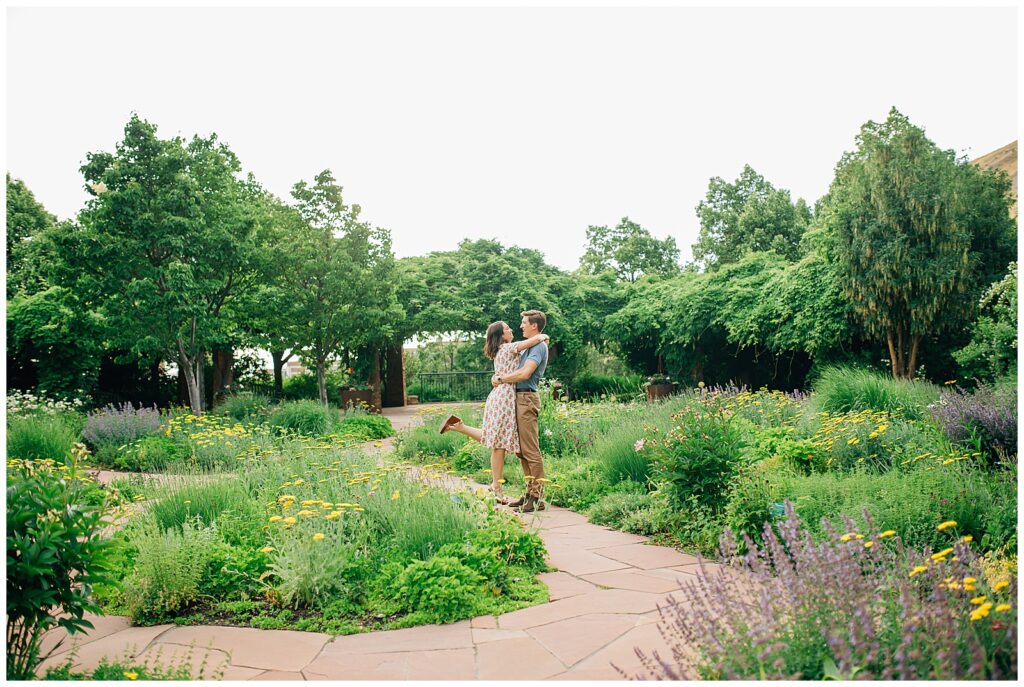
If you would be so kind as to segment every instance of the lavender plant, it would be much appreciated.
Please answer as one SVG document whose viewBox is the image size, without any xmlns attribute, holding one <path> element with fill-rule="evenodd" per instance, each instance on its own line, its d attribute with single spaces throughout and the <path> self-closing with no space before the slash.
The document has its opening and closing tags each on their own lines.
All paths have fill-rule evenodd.
<svg viewBox="0 0 1024 687">
<path fill-rule="evenodd" d="M 97 449 L 103 446 L 123 446 L 131 443 L 139 438 L 158 434 L 161 427 L 160 411 L 154 406 L 150 408 L 141 407 L 136 409 L 129 402 L 117 407 L 110 405 L 89 414 L 82 435 L 86 442 Z"/>
<path fill-rule="evenodd" d="M 1016 576 L 1011 574 L 992 583 L 986 579 L 966 537 L 957 537 L 955 521 L 936 525 L 950 537 L 950 545 L 937 552 L 907 550 L 893 530 L 879 532 L 867 518 L 869 535 L 856 532 L 847 518 L 842 535 L 828 523 L 829 539 L 815 544 L 787 501 L 785 521 L 765 528 L 762 549 L 746 536 L 747 554 L 738 556 L 732 533 L 726 530 L 720 544 L 725 566 L 700 566 L 698 577 L 660 609 L 660 629 L 673 654 L 670 658 L 636 649 L 644 668 L 633 677 L 640 679 L 1016 679 Z"/>
<path fill-rule="evenodd" d="M 972 395 L 958 387 L 941 394 L 939 400 L 928 407 L 932 416 L 949 438 L 962 444 L 977 440 L 992 459 L 1002 455 L 1014 457 L 1017 453 L 1017 392 L 1015 386 L 999 394 L 991 386 L 982 386 Z"/>
</svg>

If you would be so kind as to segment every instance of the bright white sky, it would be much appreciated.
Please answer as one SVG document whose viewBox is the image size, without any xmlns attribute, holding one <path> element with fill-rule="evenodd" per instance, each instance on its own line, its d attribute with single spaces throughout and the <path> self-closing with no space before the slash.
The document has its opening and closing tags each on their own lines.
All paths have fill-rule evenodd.
<svg viewBox="0 0 1024 687">
<path fill-rule="evenodd" d="M 11 8 L 7 16 L 7 167 L 59 218 L 73 217 L 86 198 L 78 169 L 89 151 L 112 150 L 133 110 L 158 125 L 161 136 L 217 133 L 267 188 L 286 198 L 293 183 L 329 167 L 370 222 L 391 229 L 398 257 L 454 248 L 461 238 L 486 238 L 542 250 L 551 263 L 570 270 L 578 264 L 589 224 L 613 224 L 626 214 L 660 237 L 673 235 L 687 259 L 699 228 L 694 210 L 713 175 L 733 180 L 747 162 L 777 185 L 812 202 L 827 190 L 835 164 L 867 119 L 881 120 L 894 104 L 941 146 L 975 158 L 1017 138 L 1017 9 L 856 8 L 852 9 L 681 8 L 563 8 L 75 9 Z"/>
</svg>

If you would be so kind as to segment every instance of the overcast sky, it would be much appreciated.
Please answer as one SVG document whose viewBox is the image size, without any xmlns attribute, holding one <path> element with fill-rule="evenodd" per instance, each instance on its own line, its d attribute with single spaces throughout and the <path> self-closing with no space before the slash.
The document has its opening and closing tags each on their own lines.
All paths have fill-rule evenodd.
<svg viewBox="0 0 1024 687">
<path fill-rule="evenodd" d="M 941 146 L 976 158 L 1017 138 L 1017 9 L 612 8 L 300 9 L 13 9 L 8 10 L 7 167 L 59 218 L 73 217 L 86 199 L 79 168 L 89 151 L 112 150 L 133 110 L 157 125 L 162 136 L 217 133 L 267 188 L 286 198 L 293 183 L 329 167 L 367 220 L 391 230 L 397 256 L 453 249 L 462 238 L 490 238 L 543 251 L 551 263 L 570 270 L 578 264 L 588 224 L 613 224 L 626 215 L 661 237 L 674 236 L 687 259 L 699 228 L 694 210 L 713 175 L 733 180 L 747 162 L 776 185 L 812 202 L 826 191 L 836 162 L 867 119 L 882 120 L 894 104 Z"/>
</svg>

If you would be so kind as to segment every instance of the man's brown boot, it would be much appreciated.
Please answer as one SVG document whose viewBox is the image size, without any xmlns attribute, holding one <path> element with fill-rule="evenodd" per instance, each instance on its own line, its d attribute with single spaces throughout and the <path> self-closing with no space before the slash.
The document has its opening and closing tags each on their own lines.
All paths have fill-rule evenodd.
<svg viewBox="0 0 1024 687">
<path fill-rule="evenodd" d="M 527 496 L 523 505 L 516 510 L 521 513 L 530 513 L 536 511 L 542 511 L 546 509 L 546 506 L 544 502 L 540 501 L 534 496 Z"/>
</svg>

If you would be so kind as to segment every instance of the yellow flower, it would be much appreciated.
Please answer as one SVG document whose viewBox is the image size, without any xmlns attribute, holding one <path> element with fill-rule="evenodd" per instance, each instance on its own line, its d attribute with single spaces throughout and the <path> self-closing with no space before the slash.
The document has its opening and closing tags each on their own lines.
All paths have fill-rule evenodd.
<svg viewBox="0 0 1024 687">
<path fill-rule="evenodd" d="M 973 577 L 965 577 L 964 579 L 964 583 L 967 584 L 973 584 L 977 582 L 977 579 Z"/>
<path fill-rule="evenodd" d="M 983 604 L 973 611 L 970 615 L 970 620 L 973 622 L 981 619 L 987 616 L 993 604 L 989 602 Z"/>
<path fill-rule="evenodd" d="M 868 541 L 864 543 L 864 548 L 866 549 L 871 548 L 874 544 L 874 542 L 872 541 Z"/>
<path fill-rule="evenodd" d="M 844 542 L 847 542 L 857 537 L 859 535 L 856 533 L 847 533 L 843 535 L 842 535 L 840 539 Z"/>
<path fill-rule="evenodd" d="M 391 496 L 391 500 L 398 500 L 400 497 L 400 490 L 395 490 L 393 494 Z"/>
<path fill-rule="evenodd" d="M 332 520 L 338 518 L 344 513 L 340 510 L 336 510 L 325 516 L 325 520 Z"/>
<path fill-rule="evenodd" d="M 1006 580 L 1001 580 L 996 582 L 994 586 L 994 591 L 999 591 L 1009 585 L 1009 582 Z"/>
<path fill-rule="evenodd" d="M 1002 604 L 999 604 L 999 605 L 995 607 L 995 611 L 998 612 L 1004 612 L 1009 610 L 1012 608 L 1010 604 L 1004 604 L 1006 603 Z"/>
<path fill-rule="evenodd" d="M 949 520 L 951 521 L 946 521 L 938 525 L 937 528 L 938 531 L 942 531 L 948 528 L 957 526 L 957 522 L 953 520 Z"/>
<path fill-rule="evenodd" d="M 974 605 L 979 605 L 983 604 L 986 600 L 987 596 L 978 596 L 970 600 L 970 603 Z"/>
<path fill-rule="evenodd" d="M 861 442 L 860 441 L 859 439 L 855 437 L 852 438 L 847 441 L 848 446 L 849 445 L 855 445 Z"/>
<path fill-rule="evenodd" d="M 971 535 L 966 535 L 960 540 L 966 543 L 972 542 L 973 540 L 973 536 Z"/>
<path fill-rule="evenodd" d="M 301 516 L 306 517 L 311 516 L 315 514 L 315 512 L 307 509 L 304 509 L 300 511 L 299 510 L 298 515 Z"/>
<path fill-rule="evenodd" d="M 314 505 L 319 503 L 319 501 L 317 500 L 305 500 L 301 502 L 302 507 Z"/>
<path fill-rule="evenodd" d="M 325 535 L 321 533 L 315 533 L 312 538 L 315 541 L 322 541 L 325 537 Z"/>
<path fill-rule="evenodd" d="M 284 523 L 287 525 L 293 525 L 297 523 L 297 518 L 290 516 L 284 519 Z"/>
<path fill-rule="evenodd" d="M 889 537 L 894 536 L 897 534 L 895 530 L 886 530 L 878 535 L 879 540 L 880 539 Z"/>
<path fill-rule="evenodd" d="M 138 677 L 138 673 L 133 671 L 124 671 L 123 676 L 129 680 L 136 680 Z"/>
<path fill-rule="evenodd" d="M 940 561 L 944 560 L 946 556 L 953 552 L 953 548 L 948 548 L 936 553 L 931 556 L 932 560 L 936 561 Z"/>
<path fill-rule="evenodd" d="M 304 484 L 304 480 L 300 478 L 301 479 L 296 479 L 293 484 L 296 486 L 302 486 L 300 485 Z"/>
<path fill-rule="evenodd" d="M 273 547 L 268 546 L 261 549 L 260 548 L 260 552 L 265 554 L 270 553 L 275 550 L 274 549 Z"/>
<path fill-rule="evenodd" d="M 277 522 L 282 520 L 282 516 L 276 515 L 271 517 L 270 517 L 269 521 L 273 523 L 273 522 Z"/>
<path fill-rule="evenodd" d="M 927 571 L 928 568 L 925 566 L 919 566 L 914 567 L 909 573 L 909 577 L 912 577 L 920 573 Z"/>
</svg>

